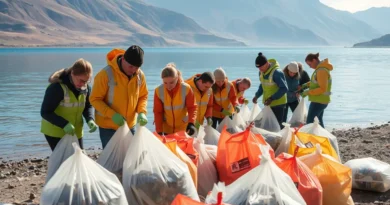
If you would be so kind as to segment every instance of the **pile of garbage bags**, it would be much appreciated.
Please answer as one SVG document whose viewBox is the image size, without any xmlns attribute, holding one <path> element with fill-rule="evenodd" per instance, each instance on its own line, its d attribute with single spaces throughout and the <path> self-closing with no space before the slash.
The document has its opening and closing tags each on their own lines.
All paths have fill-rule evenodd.
<svg viewBox="0 0 390 205">
<path fill-rule="evenodd" d="M 137 125 L 135 135 L 131 133 L 126 123 L 118 129 L 101 154 L 96 162 L 91 159 L 79 148 L 77 137 L 65 135 L 60 141 L 50 157 L 46 182 L 42 191 L 41 204 L 89 204 L 182 205 L 296 205 L 300 204 L 321 205 L 350 205 L 354 203 L 350 195 L 353 188 L 379 192 L 390 191 L 390 165 L 372 158 L 356 159 L 342 164 L 336 136 L 321 127 L 317 118 L 313 123 L 305 125 L 307 110 L 305 103 L 301 101 L 289 121 L 291 124 L 283 124 L 282 131 L 271 109 L 267 106 L 261 109 L 256 103 L 251 110 L 247 105 L 243 105 L 240 113 L 224 118 L 216 130 L 208 125 L 200 126 L 196 136 L 188 136 L 184 131 L 162 136 L 152 132 L 145 127 Z"/>
</svg>

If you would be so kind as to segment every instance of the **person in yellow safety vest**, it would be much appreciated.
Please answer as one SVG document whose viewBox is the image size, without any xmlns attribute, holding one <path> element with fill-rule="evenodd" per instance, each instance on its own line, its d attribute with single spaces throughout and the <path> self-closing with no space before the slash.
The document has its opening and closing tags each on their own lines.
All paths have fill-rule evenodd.
<svg viewBox="0 0 390 205">
<path fill-rule="evenodd" d="M 80 59 L 75 62 L 73 66 L 69 68 L 59 70 L 53 73 L 49 78 L 49 86 L 47 87 L 41 108 L 41 114 L 42 118 L 41 125 L 41 131 L 45 136 L 48 143 L 52 151 L 53 151 L 58 143 L 65 134 L 72 135 L 76 135 L 78 139 L 80 147 L 83 149 L 83 142 L 82 138 L 83 134 L 83 116 L 90 128 L 89 132 L 94 132 L 97 128 L 93 116 L 93 108 L 88 99 L 91 89 L 88 84 L 92 75 L 92 67 L 90 63 L 84 59 Z"/>
<path fill-rule="evenodd" d="M 203 72 L 205 73 L 195 75 L 189 79 L 185 81 L 186 83 L 190 85 L 194 93 L 197 105 L 197 116 L 195 126 L 198 130 L 201 124 L 202 126 L 205 117 L 207 121 L 207 124 L 211 126 L 213 122 L 212 120 L 213 100 L 213 95 L 211 87 L 215 83 L 215 79 L 213 74 L 210 72 Z"/>
<path fill-rule="evenodd" d="M 248 104 L 249 102 L 249 100 L 245 98 L 244 99 L 244 95 L 245 91 L 251 87 L 251 80 L 248 78 L 246 77 L 241 79 L 237 79 L 233 81 L 232 82 L 233 86 L 237 96 L 238 102 L 240 104 Z"/>
<path fill-rule="evenodd" d="M 197 116 L 197 107 L 194 94 L 191 88 L 187 83 L 183 82 L 180 71 L 176 69 L 176 65 L 173 63 L 168 63 L 161 73 L 161 76 L 163 83 L 155 89 L 154 98 L 154 106 L 153 108 L 156 132 L 161 135 L 172 134 L 181 131 L 186 131 L 188 135 L 193 136 L 196 132 L 196 128 L 194 124 Z"/>
<path fill-rule="evenodd" d="M 285 77 L 282 71 L 279 70 L 279 63 L 274 59 L 267 60 L 266 56 L 265 56 L 260 52 L 257 57 L 255 62 L 255 66 L 259 69 L 260 85 L 258 90 L 255 95 L 253 99 L 253 103 L 257 103 L 257 99 L 263 94 L 263 102 L 265 106 L 270 106 L 278 121 L 281 128 L 283 127 L 282 123 L 284 118 L 286 104 L 287 102 L 287 95 L 288 89 Z"/>
<path fill-rule="evenodd" d="M 212 87 L 214 96 L 213 111 L 213 123 L 212 128 L 216 128 L 218 124 L 222 121 L 225 116 L 231 116 L 234 112 L 238 113 L 240 110 L 238 107 L 237 97 L 232 83 L 228 81 L 225 71 L 221 67 L 214 70 L 215 83 Z"/>
<path fill-rule="evenodd" d="M 142 126 L 146 125 L 148 121 L 146 117 L 147 111 L 147 107 L 148 91 L 145 76 L 140 67 L 142 66 L 144 53 L 143 49 L 136 45 L 132 45 L 125 51 L 121 49 L 114 49 L 107 54 L 107 66 L 100 71 L 95 77 L 92 92 L 90 98 L 91 103 L 95 109 L 95 114 L 96 122 L 99 126 L 99 132 L 103 150 L 118 128 L 126 123 L 134 135 L 135 130 L 135 124 L 138 123 Z"/>
<path fill-rule="evenodd" d="M 319 53 L 315 54 L 311 53 L 307 55 L 305 60 L 308 65 L 315 70 L 312 75 L 310 82 L 303 85 L 300 92 L 302 97 L 309 96 L 309 101 L 311 102 L 309 108 L 307 119 L 307 124 L 315 122 L 313 121 L 316 116 L 319 120 L 321 126 L 325 128 L 323 120 L 324 111 L 327 107 L 331 100 L 332 80 L 331 71 L 333 70 L 333 66 L 328 59 L 324 59 L 322 62 L 319 58 Z M 303 91 L 308 88 L 309 90 Z"/>
</svg>

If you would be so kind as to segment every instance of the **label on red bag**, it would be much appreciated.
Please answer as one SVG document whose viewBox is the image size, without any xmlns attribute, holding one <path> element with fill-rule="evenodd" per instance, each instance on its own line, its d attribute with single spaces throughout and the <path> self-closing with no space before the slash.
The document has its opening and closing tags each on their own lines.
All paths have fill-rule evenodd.
<svg viewBox="0 0 390 205">
<path fill-rule="evenodd" d="M 306 143 L 305 142 L 305 146 L 308 148 L 313 148 L 314 147 L 312 143 L 310 141 Z"/>
<path fill-rule="evenodd" d="M 250 163 L 249 158 L 244 158 L 236 162 L 233 162 L 231 165 L 231 169 L 232 173 L 238 172 L 243 170 L 245 169 L 249 169 L 251 167 Z"/>
</svg>

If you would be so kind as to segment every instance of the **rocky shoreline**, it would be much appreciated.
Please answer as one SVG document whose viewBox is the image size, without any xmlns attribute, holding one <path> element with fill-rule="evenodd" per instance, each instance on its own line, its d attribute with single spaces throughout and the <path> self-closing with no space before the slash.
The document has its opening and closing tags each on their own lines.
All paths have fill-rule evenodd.
<svg viewBox="0 0 390 205">
<path fill-rule="evenodd" d="M 19 161 L 8 161 L 0 158 L 0 204 L 6 203 L 13 204 L 39 204 L 41 191 L 44 185 L 47 169 L 48 157 L 43 159 L 26 159 Z M 333 130 L 333 133 L 338 139 L 339 146 L 342 157 L 342 161 L 345 162 L 352 159 L 368 157 L 372 157 L 390 164 L 390 122 L 386 124 L 365 128 L 353 128 L 345 130 Z M 353 190 L 352 195 L 356 205 L 379 205 L 390 204 L 390 191 L 385 193 L 379 193 L 356 190 Z M 94 159 L 97 159 L 98 155 L 94 150 L 87 150 L 89 156 Z"/>
</svg>

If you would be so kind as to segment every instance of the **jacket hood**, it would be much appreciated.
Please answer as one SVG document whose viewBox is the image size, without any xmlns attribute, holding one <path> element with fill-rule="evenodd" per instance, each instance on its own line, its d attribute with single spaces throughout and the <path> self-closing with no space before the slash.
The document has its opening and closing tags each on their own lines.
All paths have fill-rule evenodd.
<svg viewBox="0 0 390 205">
<path fill-rule="evenodd" d="M 329 70 L 330 71 L 334 70 L 333 69 L 333 66 L 329 61 L 328 59 L 325 59 L 319 63 L 316 69 L 321 68 L 325 68 Z"/>
<path fill-rule="evenodd" d="M 63 77 L 67 75 L 66 70 L 67 69 L 63 69 L 56 71 L 50 76 L 48 80 L 50 84 L 51 83 L 62 83 L 63 79 Z"/>
</svg>

